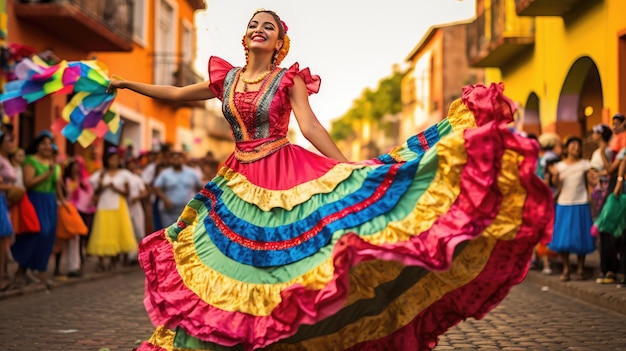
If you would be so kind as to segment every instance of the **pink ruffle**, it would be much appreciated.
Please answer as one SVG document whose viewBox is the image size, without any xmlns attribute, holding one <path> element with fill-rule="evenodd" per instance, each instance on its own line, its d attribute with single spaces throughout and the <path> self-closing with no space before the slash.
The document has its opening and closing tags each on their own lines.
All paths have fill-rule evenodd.
<svg viewBox="0 0 626 351">
<path fill-rule="evenodd" d="M 209 60 L 208 67 L 209 80 L 210 82 L 209 87 L 220 100 L 223 100 L 223 91 L 224 81 L 228 73 L 234 66 L 225 60 L 215 56 L 211 56 Z M 309 95 L 318 93 L 321 85 L 321 78 L 317 75 L 312 75 L 308 67 L 299 71 L 299 63 L 295 63 L 288 68 L 281 82 L 281 87 L 284 89 L 290 89 L 294 84 L 294 80 L 295 76 L 300 76 L 304 82 Z"/>
<path fill-rule="evenodd" d="M 232 65 L 223 59 L 215 56 L 211 56 L 209 60 L 208 66 L 209 82 L 209 87 L 213 92 L 219 100 L 223 100 L 223 90 L 224 82 L 225 78 L 228 73 L 233 67 Z"/>
<path fill-rule="evenodd" d="M 498 211 L 501 200 L 497 180 L 505 139 L 511 144 L 511 133 L 504 127 L 492 123 L 467 132 L 468 162 L 461 176 L 461 194 L 448 213 L 439 218 L 428 231 L 412 238 L 407 242 L 390 245 L 376 246 L 364 241 L 355 234 L 347 234 L 339 240 L 333 251 L 335 274 L 332 281 L 319 291 L 308 290 L 300 286 L 292 286 L 281 293 L 282 301 L 269 317 L 257 317 L 243 313 L 222 311 L 208 304 L 187 289 L 177 271 L 172 247 L 166 240 L 162 231 L 148 237 L 142 243 L 140 251 L 140 261 L 146 273 L 146 293 L 145 306 L 154 324 L 174 328 L 179 326 L 195 337 L 226 346 L 231 346 L 241 343 L 247 351 L 264 347 L 294 334 L 300 324 L 313 324 L 334 314 L 342 308 L 348 295 L 350 269 L 361 262 L 380 259 L 397 261 L 407 265 L 421 266 L 431 270 L 447 270 L 452 263 L 454 249 L 460 243 L 477 237 L 492 220 Z M 528 247 L 536 245 L 538 228 L 544 226 L 550 210 L 539 205 L 528 210 L 534 217 L 533 230 L 522 230 L 518 235 L 519 241 L 528 240 Z M 528 199 L 536 198 L 538 204 L 550 203 L 546 186 L 530 183 Z M 529 163 L 536 163 L 536 154 L 525 152 L 522 174 L 528 178 Z M 496 264 L 506 266 L 511 257 L 503 261 L 499 257 Z M 487 309 L 482 306 L 472 306 L 481 311 Z M 510 284 L 499 288 L 508 291 Z M 544 215 L 537 216 L 539 210 L 544 210 Z M 529 145 L 517 142 L 518 146 Z"/>
<path fill-rule="evenodd" d="M 430 350 L 437 345 L 438 336 L 465 319 L 470 317 L 481 319 L 504 299 L 512 287 L 522 282 L 527 274 L 532 252 L 538 242 L 550 241 L 552 236 L 554 209 L 550 194 L 544 183 L 535 175 L 536 155 L 535 148 L 520 136 L 509 134 L 505 136 L 505 146 L 518 152 L 524 157 L 520 167 L 520 182 L 527 191 L 522 218 L 522 224 L 514 240 L 497 242 L 486 266 L 476 278 L 464 286 L 447 294 L 423 311 L 408 325 L 384 338 L 355 345 L 351 350 L 378 350 L 399 349 Z"/>
<path fill-rule="evenodd" d="M 320 87 L 321 83 L 321 78 L 317 75 L 312 75 L 308 67 L 302 70 L 299 70 L 299 63 L 295 63 L 288 68 L 286 73 L 281 81 L 281 88 L 286 90 L 294 86 L 294 80 L 295 76 L 300 76 L 303 80 L 305 84 L 308 94 L 311 95 L 319 92 Z"/>
<path fill-rule="evenodd" d="M 339 161 L 316 154 L 297 145 L 287 144 L 275 152 L 259 161 L 250 163 L 242 163 L 236 160 L 234 155 L 229 156 L 224 165 L 241 174 L 246 177 L 248 181 L 262 188 L 272 190 L 287 190 L 304 183 L 318 179 L 330 171 Z M 275 173 L 277 170 L 281 170 L 281 177 L 269 177 L 266 175 Z M 247 142 L 253 145 L 259 141 L 257 141 Z"/>
<path fill-rule="evenodd" d="M 539 240 L 548 242 L 551 235 L 550 219 L 553 208 L 549 190 L 534 174 L 537 157 L 535 145 L 512 133 L 503 125 L 487 121 L 502 113 L 512 113 L 510 99 L 497 97 L 503 86 L 493 85 L 488 89 L 483 86 L 465 89 L 464 98 L 473 110 L 481 127 L 465 131 L 465 139 L 468 161 L 461 174 L 461 192 L 451 209 L 437 220 L 429 230 L 404 242 L 391 245 L 376 246 L 364 241 L 355 234 L 344 235 L 333 248 L 334 277 L 323 289 L 315 291 L 294 285 L 281 293 L 282 301 L 268 317 L 258 317 L 238 312 L 227 312 L 207 304 L 186 287 L 178 273 L 172 247 L 166 239 L 163 231 L 152 234 L 141 242 L 139 259 L 146 274 L 146 296 L 144 302 L 152 323 L 173 329 L 180 326 L 196 338 L 226 346 L 242 344 L 246 351 L 264 347 L 295 334 L 299 325 L 315 323 L 334 314 L 342 308 L 349 292 L 349 275 L 352 268 L 362 262 L 381 259 L 398 261 L 405 265 L 421 266 L 431 270 L 447 270 L 452 263 L 454 250 L 459 243 L 475 238 L 491 223 L 499 209 L 502 199 L 497 181 L 504 149 L 515 150 L 524 156 L 520 166 L 521 181 L 528 193 L 524 207 L 523 222 L 514 242 L 499 242 L 487 266 L 474 281 L 462 288 L 451 292 L 425 310 L 408 326 L 382 340 L 367 342 L 363 346 L 372 350 L 405 339 L 428 347 L 434 347 L 438 336 L 451 326 L 470 316 L 481 317 L 500 302 L 512 286 L 520 282 L 525 277 L 530 252 Z M 497 106 L 491 109 L 481 102 L 480 98 L 488 98 Z M 460 310 L 452 310 L 459 300 L 465 302 Z M 511 257 L 519 258 L 511 263 Z M 480 291 L 481 299 L 475 298 Z M 507 120 L 506 115 L 499 122 Z"/>
<path fill-rule="evenodd" d="M 495 119 L 499 123 L 511 123 L 514 119 L 514 114 L 517 109 L 516 104 L 510 99 L 503 94 L 504 87 L 503 83 L 493 83 L 488 87 L 482 84 L 474 85 L 468 85 L 463 88 L 462 102 L 473 112 L 477 125 L 482 125 Z"/>
</svg>

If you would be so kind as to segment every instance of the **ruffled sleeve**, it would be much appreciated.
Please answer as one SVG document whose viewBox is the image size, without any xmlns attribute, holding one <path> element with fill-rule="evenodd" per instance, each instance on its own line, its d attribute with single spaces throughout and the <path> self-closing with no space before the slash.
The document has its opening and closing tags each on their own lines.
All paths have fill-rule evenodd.
<svg viewBox="0 0 626 351">
<path fill-rule="evenodd" d="M 221 100 L 223 100 L 223 93 L 224 81 L 226 76 L 233 66 L 225 60 L 215 56 L 211 56 L 209 60 L 208 66 L 209 82 L 210 80 L 209 87 L 217 97 Z"/>
<path fill-rule="evenodd" d="M 299 63 L 295 63 L 288 68 L 282 81 L 282 85 L 283 89 L 288 89 L 294 86 L 294 77 L 297 75 L 301 77 L 305 83 L 308 94 L 311 95 L 319 92 L 321 82 L 321 78 L 317 75 L 312 75 L 308 67 L 302 70 L 299 69 Z"/>
</svg>

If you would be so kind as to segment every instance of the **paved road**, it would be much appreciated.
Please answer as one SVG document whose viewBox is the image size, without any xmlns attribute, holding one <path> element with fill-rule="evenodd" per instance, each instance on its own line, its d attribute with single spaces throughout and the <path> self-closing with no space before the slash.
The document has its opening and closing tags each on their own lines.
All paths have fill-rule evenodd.
<svg viewBox="0 0 626 351">
<path fill-rule="evenodd" d="M 143 277 L 141 272 L 137 271 L 104 279 L 57 288 L 49 293 L 35 293 L 0 301 L 0 351 L 61 350 L 93 351 L 105 350 L 130 350 L 142 340 L 148 338 L 153 330 L 142 306 Z M 595 351 L 626 350 L 626 339 L 622 336 L 626 323 L 626 316 L 588 305 L 550 291 L 544 292 L 537 286 L 526 283 L 515 288 L 502 304 L 481 321 L 469 320 L 456 327 L 443 336 L 434 351 L 455 350 L 482 350 L 527 351 L 546 350 Z"/>
<path fill-rule="evenodd" d="M 0 329 L 0 350 L 5 351 L 56 350 L 78 351 L 121 350 L 129 351 L 151 335 L 153 328 L 143 307 L 143 274 L 138 271 L 57 288 L 48 292 L 37 292 L 0 301 L 0 323 L 6 327 Z"/>
</svg>

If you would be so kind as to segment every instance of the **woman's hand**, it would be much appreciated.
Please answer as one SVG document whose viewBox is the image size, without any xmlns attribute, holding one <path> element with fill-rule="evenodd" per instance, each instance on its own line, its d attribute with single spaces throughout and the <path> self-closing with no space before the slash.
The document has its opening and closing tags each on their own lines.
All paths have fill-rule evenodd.
<svg viewBox="0 0 626 351">
<path fill-rule="evenodd" d="M 117 89 L 125 89 L 125 87 L 123 84 L 124 80 L 119 78 L 114 78 L 117 76 L 113 76 L 110 81 L 108 86 L 106 90 L 106 92 L 110 94 L 112 93 Z"/>
</svg>

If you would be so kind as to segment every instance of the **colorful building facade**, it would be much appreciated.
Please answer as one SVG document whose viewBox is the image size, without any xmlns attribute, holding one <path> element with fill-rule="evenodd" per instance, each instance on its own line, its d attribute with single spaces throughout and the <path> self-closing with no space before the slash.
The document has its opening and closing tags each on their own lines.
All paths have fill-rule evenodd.
<svg viewBox="0 0 626 351">
<path fill-rule="evenodd" d="M 195 54 L 195 39 L 194 12 L 205 8 L 204 0 L 52 0 L 46 1 L 6 0 L 7 28 L 7 43 L 33 49 L 34 53 L 53 63 L 63 60 L 71 61 L 96 59 L 108 66 L 110 74 L 116 74 L 127 79 L 158 84 L 185 85 L 203 80 L 191 67 Z M 203 104 L 177 104 L 149 99 L 142 96 L 121 90 L 116 101 L 123 121 L 121 143 L 125 145 L 132 144 L 135 152 L 152 148 L 155 144 L 166 142 L 180 146 L 190 138 L 191 108 L 203 108 Z M 68 101 L 69 96 L 59 94 L 50 96 L 32 104 L 26 112 L 12 118 L 20 146 L 27 146 L 40 130 L 49 129 Z M 85 153 L 79 145 L 67 143 L 61 135 L 54 135 L 61 154 Z M 99 154 L 106 142 L 99 140 L 92 145 Z"/>
<path fill-rule="evenodd" d="M 128 53 L 107 51 L 92 53 L 101 61 L 108 65 L 110 71 L 126 79 L 154 84 L 182 86 L 197 83 L 204 79 L 192 69 L 196 50 L 196 28 L 194 22 L 195 11 L 206 8 L 203 0 L 133 0 L 137 11 L 134 15 L 133 50 Z M 189 150 L 194 147 L 191 128 L 193 109 L 204 109 L 204 102 L 180 104 L 148 98 L 125 90 L 120 90 L 116 102 L 124 121 L 124 128 L 122 136 L 122 143 L 133 143 L 135 151 L 153 149 L 162 143 L 168 143 L 177 148 Z"/>
<path fill-rule="evenodd" d="M 470 84 L 482 83 L 484 78 L 483 69 L 470 67 L 467 57 L 466 42 L 458 38 L 466 38 L 468 22 L 456 22 L 431 27 L 407 57 L 406 61 L 410 64 L 410 68 L 402 83 L 403 109 L 399 140 L 405 140 L 416 132 L 439 122 L 447 116 L 449 106 L 453 101 L 461 96 L 463 86 Z"/>
<path fill-rule="evenodd" d="M 612 115 L 626 110 L 626 16 L 626 2 L 619 0 L 477 0 L 477 16 L 472 25 L 473 29 L 468 37 L 469 59 L 473 66 L 489 68 L 488 81 L 502 81 L 505 85 L 505 93 L 520 104 L 519 129 L 538 134 L 545 132 L 556 132 L 562 136 L 573 135 L 584 137 L 589 135 L 594 124 L 602 122 L 609 123 Z"/>
</svg>

